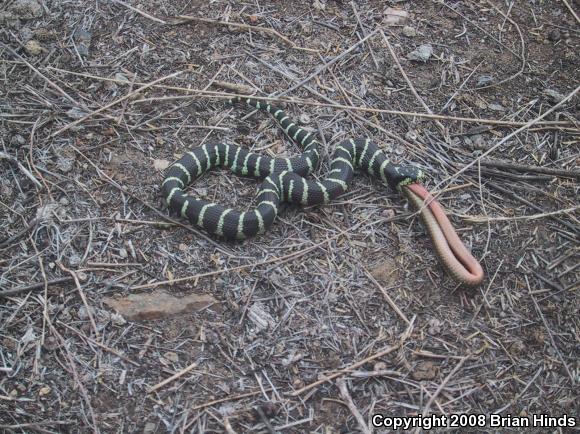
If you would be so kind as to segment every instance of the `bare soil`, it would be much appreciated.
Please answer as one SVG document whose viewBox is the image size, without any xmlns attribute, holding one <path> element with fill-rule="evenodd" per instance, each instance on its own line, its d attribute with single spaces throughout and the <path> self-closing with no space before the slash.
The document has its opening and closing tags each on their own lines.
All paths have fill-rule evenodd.
<svg viewBox="0 0 580 434">
<path fill-rule="evenodd" d="M 6 0 L 0 3 L 0 425 L 2 432 L 169 432 L 342 433 L 391 431 L 371 426 L 372 414 L 396 416 L 475 414 L 572 416 L 578 422 L 580 355 L 578 178 L 579 149 L 578 106 L 579 24 L 570 8 L 579 10 L 577 2 L 422 1 L 204 2 L 195 0 L 113 1 Z M 430 174 L 426 186 L 438 193 L 461 237 L 486 269 L 486 280 L 478 289 L 461 288 L 444 273 L 418 220 L 398 194 L 361 174 L 341 199 L 325 207 L 288 207 L 264 236 L 234 244 L 201 234 L 185 222 L 170 217 L 158 193 L 166 165 L 200 143 L 227 141 L 271 155 L 294 155 L 301 152 L 265 114 L 225 103 L 232 94 L 247 93 L 285 100 L 278 104 L 323 141 L 325 159 L 315 176 L 324 176 L 335 144 L 348 137 L 370 136 L 397 161 L 417 164 Z M 164 319 L 128 322 L 103 302 L 109 297 L 148 292 L 161 288 L 175 296 L 210 295 L 216 303 Z M 250 210 L 258 182 L 218 170 L 194 182 L 190 194 Z M 427 61 L 408 60 L 407 55 L 425 43 L 434 51 Z M 389 6 L 407 12 L 407 18 L 392 25 Z M 182 21 L 180 15 L 202 17 L 206 21 Z M 223 21 L 270 30 L 227 25 Z"/>
</svg>

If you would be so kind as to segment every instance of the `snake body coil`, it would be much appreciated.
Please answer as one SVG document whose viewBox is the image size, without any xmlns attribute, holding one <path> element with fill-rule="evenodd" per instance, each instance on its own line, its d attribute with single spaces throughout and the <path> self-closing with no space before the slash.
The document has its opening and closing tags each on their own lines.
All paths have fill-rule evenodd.
<svg viewBox="0 0 580 434">
<path fill-rule="evenodd" d="M 353 177 L 355 169 L 359 169 L 395 187 L 414 182 L 422 178 L 422 172 L 414 167 L 393 165 L 378 147 L 368 139 L 345 140 L 338 144 L 333 155 L 328 176 L 321 181 L 309 181 L 305 177 L 313 172 L 319 161 L 320 145 L 311 134 L 295 125 L 282 110 L 250 98 L 242 100 L 238 98 L 232 102 L 243 101 L 251 106 L 271 113 L 289 137 L 303 147 L 304 151 L 301 155 L 291 158 L 274 158 L 250 152 L 238 146 L 223 143 L 203 145 L 188 152 L 171 166 L 162 185 L 163 194 L 170 209 L 210 233 L 230 239 L 242 239 L 262 233 L 270 227 L 276 216 L 281 202 L 289 202 L 304 205 L 312 205 L 328 203 L 346 191 Z M 236 174 L 264 179 L 258 193 L 257 206 L 253 211 L 242 212 L 214 203 L 188 196 L 183 191 L 184 187 L 213 167 L 226 167 Z"/>
<path fill-rule="evenodd" d="M 162 184 L 162 193 L 171 211 L 187 219 L 194 225 L 212 234 L 229 239 L 244 239 L 264 232 L 273 224 L 282 201 L 304 205 L 326 204 L 346 192 L 356 170 L 360 170 L 405 193 L 415 207 L 420 208 L 421 201 L 429 198 L 427 191 L 419 183 L 424 177 L 424 173 L 416 167 L 393 164 L 378 146 L 366 138 L 344 140 L 335 147 L 327 177 L 320 181 L 307 180 L 306 176 L 312 173 L 319 163 L 320 146 L 312 134 L 299 127 L 280 109 L 252 98 L 238 98 L 229 102 L 243 102 L 252 107 L 266 111 L 277 120 L 286 134 L 295 142 L 303 147 L 303 154 L 290 158 L 275 158 L 250 152 L 238 146 L 224 143 L 205 144 L 188 152 L 170 167 Z M 251 211 L 243 212 L 218 204 L 186 195 L 184 190 L 187 185 L 213 167 L 227 167 L 235 174 L 263 179 L 257 195 L 257 206 Z M 453 248 L 453 243 L 460 239 L 456 236 L 450 242 L 451 246 L 436 248 L 437 253 L 468 255 L 480 269 L 465 269 L 465 263 L 470 261 L 460 257 L 452 261 L 442 257 L 442 262 L 455 278 L 469 285 L 477 285 L 483 277 L 483 270 L 459 240 L 464 250 Z M 445 244 L 448 231 L 438 232 L 439 236 L 434 236 L 430 226 L 436 227 L 443 218 L 438 218 L 443 211 L 431 197 L 432 204 L 423 207 L 422 216 L 434 242 Z"/>
</svg>

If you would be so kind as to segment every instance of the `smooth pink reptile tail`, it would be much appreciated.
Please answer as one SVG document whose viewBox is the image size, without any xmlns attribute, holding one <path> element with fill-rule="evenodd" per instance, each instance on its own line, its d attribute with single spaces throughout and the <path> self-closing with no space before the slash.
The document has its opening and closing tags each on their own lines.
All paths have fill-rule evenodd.
<svg viewBox="0 0 580 434">
<path fill-rule="evenodd" d="M 485 276 L 480 264 L 470 253 L 460 239 L 441 206 L 421 184 L 415 183 L 403 187 L 403 191 L 414 207 L 421 210 L 421 216 L 425 226 L 434 244 L 437 254 L 444 265 L 455 279 L 466 285 L 473 286 L 479 285 Z"/>
</svg>

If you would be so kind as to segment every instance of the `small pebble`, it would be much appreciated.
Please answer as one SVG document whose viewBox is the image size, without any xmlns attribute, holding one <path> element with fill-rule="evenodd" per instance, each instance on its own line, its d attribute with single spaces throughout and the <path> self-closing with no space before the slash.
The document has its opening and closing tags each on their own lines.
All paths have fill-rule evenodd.
<svg viewBox="0 0 580 434">
<path fill-rule="evenodd" d="M 417 30 L 414 28 L 410 26 L 404 26 L 402 31 L 403 35 L 409 37 L 413 37 L 417 36 Z"/>
<path fill-rule="evenodd" d="M 20 37 L 22 41 L 22 42 L 26 43 L 28 41 L 33 38 L 33 34 L 32 30 L 28 27 L 22 27 L 20 30 Z"/>
<path fill-rule="evenodd" d="M 82 118 L 87 115 L 87 113 L 78 107 L 75 106 L 66 112 L 67 116 L 68 116 L 73 119 L 78 119 Z"/>
<path fill-rule="evenodd" d="M 433 49 L 432 45 L 428 44 L 423 44 L 413 51 L 407 55 L 407 59 L 412 60 L 425 62 L 431 57 L 433 53 Z"/>
<path fill-rule="evenodd" d="M 565 97 L 564 95 L 552 89 L 546 89 L 545 91 L 544 89 L 544 94 L 550 98 L 553 102 L 558 103 L 564 99 Z"/>
<path fill-rule="evenodd" d="M 123 74 L 119 72 L 114 75 L 115 80 L 121 81 L 124 82 L 130 83 L 130 82 L 127 77 Z"/>
<path fill-rule="evenodd" d="M 14 146 L 21 146 L 27 143 L 26 142 L 26 141 L 22 135 L 18 134 L 16 134 L 11 138 L 10 143 Z"/>
<path fill-rule="evenodd" d="M 312 4 L 313 8 L 320 11 L 325 9 L 326 5 L 325 2 L 318 0 L 314 0 Z"/>
<path fill-rule="evenodd" d="M 561 34 L 559 30 L 558 29 L 554 29 L 550 31 L 548 35 L 548 39 L 554 42 L 556 42 L 560 40 L 561 38 Z"/>
<path fill-rule="evenodd" d="M 27 53 L 28 54 L 32 56 L 38 56 L 43 50 L 43 49 L 39 42 L 33 39 L 31 39 L 25 43 L 24 48 Z"/>
<path fill-rule="evenodd" d="M 478 80 L 476 85 L 477 87 L 481 87 L 489 85 L 494 81 L 492 76 L 488 75 L 482 75 L 478 77 Z"/>
<path fill-rule="evenodd" d="M 409 130 L 405 135 L 406 140 L 411 141 L 416 141 L 418 136 L 416 132 L 417 131 Z"/>
<path fill-rule="evenodd" d="M 163 354 L 163 357 L 167 360 L 171 362 L 176 363 L 179 361 L 179 357 L 177 353 L 169 351 Z"/>
<path fill-rule="evenodd" d="M 488 103 L 488 108 L 495 111 L 505 111 L 505 109 L 502 105 L 495 103 L 490 103 L 489 105 Z"/>
<path fill-rule="evenodd" d="M 80 320 L 85 320 L 89 318 L 90 318 L 89 314 L 89 310 L 84 306 L 81 306 L 78 311 L 78 316 Z M 90 310 L 90 314 L 94 316 L 95 315 L 95 311 L 93 308 L 89 308 Z"/>
</svg>

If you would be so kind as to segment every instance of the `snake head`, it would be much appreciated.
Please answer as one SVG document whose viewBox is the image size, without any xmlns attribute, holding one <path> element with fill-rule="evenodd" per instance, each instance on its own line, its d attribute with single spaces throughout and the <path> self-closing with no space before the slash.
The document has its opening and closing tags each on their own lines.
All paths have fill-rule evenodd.
<svg viewBox="0 0 580 434">
<path fill-rule="evenodd" d="M 426 177 L 426 173 L 422 170 L 414 166 L 409 166 L 393 165 L 387 168 L 387 179 L 390 186 L 400 192 L 403 186 L 415 183 L 421 183 Z"/>
</svg>

